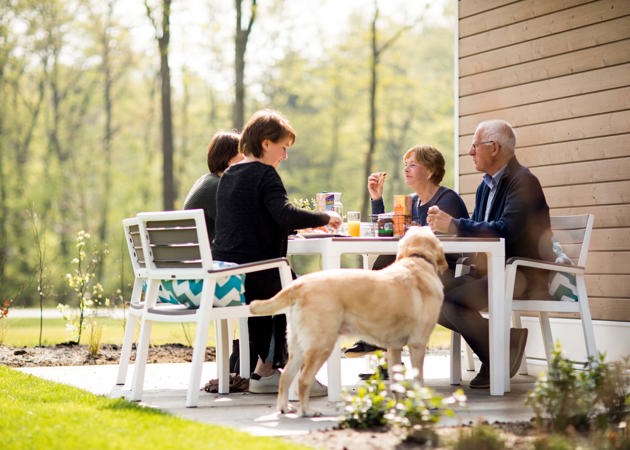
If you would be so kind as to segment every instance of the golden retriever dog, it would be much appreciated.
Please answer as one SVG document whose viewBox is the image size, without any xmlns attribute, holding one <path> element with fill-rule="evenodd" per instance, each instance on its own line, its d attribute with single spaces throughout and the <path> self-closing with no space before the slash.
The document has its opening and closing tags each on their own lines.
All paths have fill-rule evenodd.
<svg viewBox="0 0 630 450">
<path fill-rule="evenodd" d="M 289 408 L 288 400 L 289 388 L 294 378 L 301 369 L 298 381 L 299 414 L 303 416 L 318 415 L 309 409 L 309 392 L 315 375 L 331 353 L 340 335 L 354 336 L 387 349 L 389 367 L 400 363 L 402 346 L 407 345 L 410 351 L 411 364 L 417 370 L 419 381 L 423 381 L 423 362 L 429 337 L 437 322 L 443 298 L 443 286 L 438 274 L 447 268 L 442 246 L 429 227 L 414 226 L 399 240 L 396 261 L 382 270 L 342 269 L 315 272 L 300 277 L 269 300 L 257 300 L 250 303 L 250 311 L 256 315 L 269 315 L 281 312 L 287 312 L 289 359 L 280 379 L 277 406 L 281 413 L 293 412 L 294 408 Z"/>
</svg>

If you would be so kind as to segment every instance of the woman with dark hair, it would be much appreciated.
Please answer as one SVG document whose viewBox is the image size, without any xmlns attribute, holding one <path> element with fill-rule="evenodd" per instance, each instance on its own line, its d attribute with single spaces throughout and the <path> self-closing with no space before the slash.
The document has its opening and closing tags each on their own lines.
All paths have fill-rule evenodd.
<svg viewBox="0 0 630 450">
<path fill-rule="evenodd" d="M 215 224 L 217 208 L 216 203 L 216 195 L 220 177 L 227 169 L 231 165 L 243 159 L 243 155 L 239 151 L 239 143 L 240 135 L 234 132 L 219 131 L 212 138 L 208 146 L 207 153 L 207 164 L 209 172 L 200 177 L 194 184 L 188 193 L 184 202 L 184 209 L 195 209 L 202 208 L 204 212 L 209 241 L 212 242 L 214 235 Z"/>
<path fill-rule="evenodd" d="M 287 120 L 276 111 L 262 110 L 255 113 L 245 125 L 241 135 L 240 148 L 245 158 L 228 169 L 221 178 L 217 193 L 217 208 L 220 212 L 217 217 L 214 240 L 212 246 L 213 256 L 219 260 L 242 263 L 287 256 L 288 236 L 295 230 L 328 225 L 337 228 L 341 225 L 341 217 L 335 212 L 316 212 L 298 208 L 291 204 L 282 181 L 276 169 L 283 160 L 287 159 L 287 150 L 295 141 L 296 133 Z M 284 367 L 287 361 L 286 340 L 286 319 L 284 315 L 269 317 L 253 317 L 248 319 L 251 359 L 255 366 L 250 378 L 249 391 L 255 393 L 276 393 L 278 388 L 279 374 L 277 368 Z M 256 299 L 269 299 L 282 289 L 277 269 L 247 274 L 245 281 L 245 295 L 247 304 Z M 326 388 L 315 382 L 310 395 L 326 395 Z"/>
</svg>

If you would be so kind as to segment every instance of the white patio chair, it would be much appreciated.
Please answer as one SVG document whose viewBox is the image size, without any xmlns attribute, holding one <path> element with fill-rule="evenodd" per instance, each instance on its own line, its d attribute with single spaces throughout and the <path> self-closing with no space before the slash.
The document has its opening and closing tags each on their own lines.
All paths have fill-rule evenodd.
<svg viewBox="0 0 630 450">
<path fill-rule="evenodd" d="M 585 341 L 586 357 L 596 357 L 597 351 L 584 276 L 587 257 L 594 220 L 594 214 L 559 216 L 551 216 L 551 228 L 554 236 L 561 245 L 566 255 L 570 257 L 575 264 L 570 265 L 524 258 L 510 258 L 506 263 L 506 271 L 505 298 L 511 304 L 513 327 L 522 328 L 521 317 L 521 312 L 533 312 L 538 314 L 540 323 L 547 362 L 550 363 L 554 346 L 553 337 L 549 317 L 549 313 L 574 313 L 581 322 Z M 570 273 L 575 275 L 576 283 L 577 301 L 564 301 L 553 299 L 513 299 L 517 268 L 520 266 L 537 268 L 547 270 L 551 273 Z M 461 337 L 459 333 L 452 333 L 451 340 L 451 384 L 461 384 Z M 471 350 L 466 346 L 468 365 L 469 370 L 474 368 Z M 527 374 L 526 356 L 524 355 L 518 374 Z"/>
<path fill-rule="evenodd" d="M 584 215 L 551 216 L 551 227 L 555 238 L 561 245 L 567 256 L 572 259 L 575 265 L 560 264 L 521 258 L 510 258 L 506 265 L 506 298 L 510 300 L 514 326 L 520 328 L 521 324 L 520 316 L 522 312 L 534 312 L 538 314 L 540 323 L 547 361 L 548 365 L 551 361 L 554 344 L 549 317 L 550 313 L 571 313 L 576 315 L 581 322 L 585 343 L 586 356 L 595 358 L 597 351 L 585 280 L 585 270 L 594 220 L 594 214 L 582 214 Z M 522 300 L 513 298 L 513 290 L 518 267 L 530 267 L 548 270 L 552 273 L 569 273 L 575 275 L 577 301 L 568 301 L 541 299 L 532 299 Z M 525 358 L 524 357 L 519 373 L 527 374 Z"/>
<path fill-rule="evenodd" d="M 146 263 L 148 285 L 142 315 L 135 367 L 129 400 L 141 400 L 152 322 L 192 322 L 197 324 L 186 403 L 186 407 L 196 407 L 198 403 L 202 365 L 204 361 L 210 321 L 215 320 L 216 342 L 216 356 L 219 384 L 218 393 L 229 393 L 229 354 L 231 338 L 228 332 L 228 319 L 246 319 L 238 322 L 241 328 L 240 355 L 241 374 L 249 370 L 249 351 L 246 318 L 251 316 L 247 305 L 216 307 L 213 303 L 217 280 L 225 277 L 278 268 L 283 288 L 292 281 L 291 270 L 286 258 L 279 258 L 218 269 L 214 269 L 212 256 L 204 218 L 203 209 L 139 213 L 138 218 Z M 162 280 L 203 280 L 200 305 L 196 310 L 182 305 L 167 305 L 156 308 L 159 286 Z"/>
<path fill-rule="evenodd" d="M 140 319 L 144 305 L 143 298 L 143 288 L 147 278 L 147 274 L 146 267 L 140 235 L 139 222 L 138 217 L 128 218 L 123 220 L 123 228 L 134 276 L 134 281 L 126 318 L 125 328 L 116 381 L 116 385 L 125 385 L 126 376 L 133 344 L 135 331 Z"/>
</svg>

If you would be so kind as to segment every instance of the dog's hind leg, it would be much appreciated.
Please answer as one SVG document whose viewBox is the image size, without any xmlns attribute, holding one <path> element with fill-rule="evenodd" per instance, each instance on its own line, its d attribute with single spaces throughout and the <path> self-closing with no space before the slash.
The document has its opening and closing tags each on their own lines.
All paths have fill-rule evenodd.
<svg viewBox="0 0 630 450">
<path fill-rule="evenodd" d="M 322 366 L 329 356 L 332 350 L 332 345 L 335 345 L 336 339 L 332 344 L 325 347 L 320 345 L 315 349 L 308 350 L 304 355 L 304 363 L 298 379 L 298 391 L 300 410 L 301 417 L 319 416 L 322 414 L 309 408 L 310 392 L 312 384 L 315 379 L 315 375 Z"/>
<path fill-rule="evenodd" d="M 289 412 L 293 412 L 294 408 L 290 406 L 288 402 L 290 386 L 299 371 L 302 364 L 302 358 L 299 352 L 290 353 L 289 358 L 280 378 L 277 402 L 277 408 L 279 412 L 284 414 Z"/>
<path fill-rule="evenodd" d="M 288 346 L 289 358 L 280 378 L 277 401 L 277 408 L 280 413 L 294 412 L 294 408 L 289 405 L 288 400 L 290 387 L 301 367 L 303 363 L 303 354 L 299 346 L 297 338 L 297 334 L 290 330 L 288 337 Z"/>
</svg>

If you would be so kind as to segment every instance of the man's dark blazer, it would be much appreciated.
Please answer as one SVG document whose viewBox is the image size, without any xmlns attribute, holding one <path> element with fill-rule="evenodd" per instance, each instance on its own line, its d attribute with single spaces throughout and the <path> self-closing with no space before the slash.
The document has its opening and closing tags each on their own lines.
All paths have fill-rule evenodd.
<svg viewBox="0 0 630 450">
<path fill-rule="evenodd" d="M 497 190 L 491 206 L 488 221 L 484 220 L 487 200 L 490 189 L 483 180 L 476 191 L 475 207 L 471 219 L 453 219 L 453 223 L 457 229 L 457 235 L 464 237 L 501 237 L 505 239 L 506 251 L 506 258 L 517 256 L 553 261 L 554 257 L 552 249 L 549 210 L 542 188 L 536 176 L 527 168 L 523 166 L 517 161 L 516 157 L 512 157 L 498 183 Z"/>
</svg>

